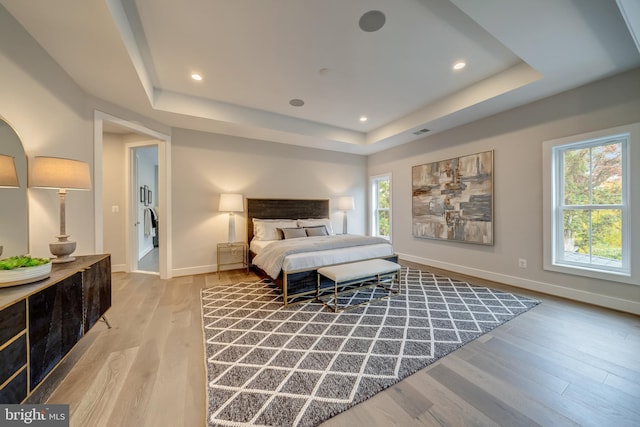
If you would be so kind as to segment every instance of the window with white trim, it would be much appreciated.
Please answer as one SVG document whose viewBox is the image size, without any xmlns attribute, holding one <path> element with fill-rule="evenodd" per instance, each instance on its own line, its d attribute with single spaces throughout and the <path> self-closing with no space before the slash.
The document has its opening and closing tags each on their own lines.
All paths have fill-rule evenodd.
<svg viewBox="0 0 640 427">
<path fill-rule="evenodd" d="M 638 129 L 637 125 L 545 142 L 546 170 L 545 201 L 545 224 L 545 268 L 572 274 L 632 283 L 631 224 L 631 178 L 630 161 L 631 129 Z"/>
<path fill-rule="evenodd" d="M 391 185 L 391 174 L 385 174 L 371 177 L 371 235 L 385 238 L 391 240 L 391 216 L 392 208 Z"/>
</svg>

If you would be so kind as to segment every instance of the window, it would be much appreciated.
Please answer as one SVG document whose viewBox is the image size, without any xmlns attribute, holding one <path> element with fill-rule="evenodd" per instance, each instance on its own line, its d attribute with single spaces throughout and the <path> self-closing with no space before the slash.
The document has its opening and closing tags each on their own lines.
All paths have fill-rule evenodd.
<svg viewBox="0 0 640 427">
<path fill-rule="evenodd" d="M 545 188 L 545 269 L 631 283 L 631 234 L 630 213 L 631 178 L 629 150 L 632 136 L 629 128 L 619 128 L 611 130 L 545 142 L 546 181 Z"/>
<path fill-rule="evenodd" d="M 554 210 L 555 240 L 555 263 L 580 266 L 591 268 L 623 272 L 628 272 L 628 255 L 623 253 L 623 238 L 627 224 L 626 218 L 627 200 L 623 178 L 627 173 L 624 161 L 627 151 L 628 135 L 620 135 L 588 142 L 556 146 L 553 150 L 553 160 L 555 168 L 555 206 Z"/>
<path fill-rule="evenodd" d="M 371 234 L 375 236 L 383 237 L 391 240 L 391 206 L 392 202 L 391 193 L 391 174 L 387 174 L 376 176 L 371 178 L 371 199 L 372 203 Z"/>
</svg>

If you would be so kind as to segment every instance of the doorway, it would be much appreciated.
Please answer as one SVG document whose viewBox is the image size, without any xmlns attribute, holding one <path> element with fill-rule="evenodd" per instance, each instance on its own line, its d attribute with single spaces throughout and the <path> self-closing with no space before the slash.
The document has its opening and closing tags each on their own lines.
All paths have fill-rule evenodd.
<svg viewBox="0 0 640 427">
<path fill-rule="evenodd" d="M 130 168 L 131 177 L 130 182 L 133 187 L 130 191 L 133 197 L 130 206 L 134 207 L 131 215 L 135 218 L 134 227 L 134 235 L 131 240 L 131 253 L 136 255 L 132 262 L 131 270 L 152 273 L 159 273 L 159 246 L 160 238 L 158 208 L 159 201 L 158 186 L 158 145 L 152 141 L 142 142 L 143 143 L 126 144 L 129 150 Z"/>
<path fill-rule="evenodd" d="M 170 279 L 172 275 L 171 250 L 170 175 L 170 137 L 147 128 L 95 110 L 94 124 L 95 152 L 94 166 L 95 244 L 95 253 L 110 253 L 112 257 L 112 271 L 130 272 L 135 271 L 159 274 L 161 279 Z M 155 233 L 149 218 L 150 212 L 151 208 L 155 214 Z M 139 177 L 138 170 L 146 175 Z M 148 154 L 155 160 L 148 161 Z M 145 233 L 145 225 L 151 225 Z"/>
</svg>

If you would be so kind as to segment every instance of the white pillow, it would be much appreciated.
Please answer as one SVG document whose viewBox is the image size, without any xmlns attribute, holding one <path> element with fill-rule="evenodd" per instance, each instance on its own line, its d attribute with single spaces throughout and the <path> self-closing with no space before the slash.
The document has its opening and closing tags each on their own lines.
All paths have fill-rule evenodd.
<svg viewBox="0 0 640 427">
<path fill-rule="evenodd" d="M 297 224 L 296 220 L 284 220 L 286 219 L 267 220 L 259 219 L 253 218 L 254 230 L 254 239 L 261 241 L 282 240 L 283 236 L 279 229 L 284 228 L 296 228 Z"/>
<path fill-rule="evenodd" d="M 331 220 L 327 218 L 323 218 L 321 219 L 297 219 L 297 223 L 299 227 L 312 227 L 317 226 L 324 225 L 329 235 L 333 235 L 334 234 L 331 223 Z"/>
</svg>

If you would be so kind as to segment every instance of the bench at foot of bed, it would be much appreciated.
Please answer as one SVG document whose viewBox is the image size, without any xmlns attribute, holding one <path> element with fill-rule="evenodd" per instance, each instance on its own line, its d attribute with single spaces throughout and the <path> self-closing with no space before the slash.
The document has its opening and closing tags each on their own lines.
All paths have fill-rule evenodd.
<svg viewBox="0 0 640 427">
<path fill-rule="evenodd" d="M 306 270 L 302 270 L 294 272 L 281 272 L 280 276 L 272 282 L 282 291 L 283 302 L 285 306 L 296 303 L 303 303 L 316 300 L 318 274 L 317 276 L 317 267 Z M 324 291 L 326 288 L 333 289 L 333 282 L 329 279 L 322 276 L 321 290 Z M 393 254 L 373 259 L 382 259 L 397 263 L 398 261 L 398 254 Z M 257 273 L 265 278 L 269 276 L 258 268 L 253 266 Z"/>
<path fill-rule="evenodd" d="M 338 307 L 338 294 L 342 294 L 348 292 L 356 292 L 364 287 L 371 286 L 380 286 L 388 292 L 380 298 L 387 297 L 393 293 L 400 294 L 401 292 L 400 265 L 394 262 L 382 259 L 371 259 L 362 261 L 324 267 L 317 269 L 317 281 L 316 298 L 324 303 L 324 304 L 335 312 L 362 304 L 356 304 L 341 308 Z M 333 281 L 332 291 L 327 299 L 327 292 L 323 295 L 321 285 L 323 277 Z M 326 303 L 333 298 L 333 305 Z M 393 289 L 393 283 L 397 283 L 397 289 Z M 362 303 L 367 303 L 371 301 L 368 300 Z"/>
</svg>

